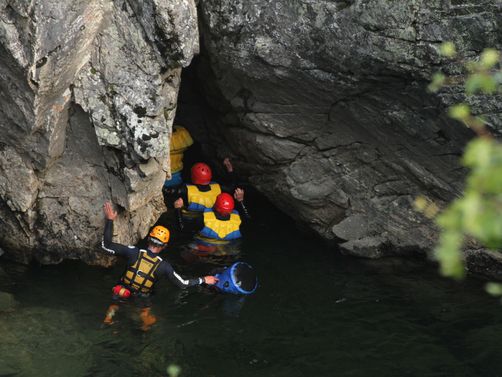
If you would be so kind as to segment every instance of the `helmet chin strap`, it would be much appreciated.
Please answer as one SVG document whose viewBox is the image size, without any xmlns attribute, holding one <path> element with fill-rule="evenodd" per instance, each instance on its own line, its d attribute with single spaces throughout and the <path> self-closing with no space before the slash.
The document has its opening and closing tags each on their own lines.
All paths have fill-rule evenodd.
<svg viewBox="0 0 502 377">
<path fill-rule="evenodd" d="M 153 237 L 149 237 L 148 241 L 152 246 L 159 247 L 164 247 L 165 245 L 166 244 L 157 239 Z"/>
</svg>

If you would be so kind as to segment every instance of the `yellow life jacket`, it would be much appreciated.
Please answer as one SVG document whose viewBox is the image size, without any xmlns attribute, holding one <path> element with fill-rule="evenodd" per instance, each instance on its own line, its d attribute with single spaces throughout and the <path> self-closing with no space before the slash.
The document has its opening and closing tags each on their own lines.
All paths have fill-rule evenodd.
<svg viewBox="0 0 502 377">
<path fill-rule="evenodd" d="M 122 282 L 135 290 L 145 294 L 149 294 L 156 280 L 155 275 L 155 271 L 163 260 L 158 256 L 150 257 L 146 250 L 140 250 L 138 258 L 136 262 L 128 267 L 122 279 Z"/>
<path fill-rule="evenodd" d="M 241 219 L 237 211 L 232 211 L 228 220 L 221 220 L 217 218 L 213 210 L 208 210 L 204 212 L 204 227 L 199 234 L 203 241 L 205 239 L 211 242 L 215 240 L 220 241 L 228 241 L 237 239 L 241 237 L 240 229 Z"/>
<path fill-rule="evenodd" d="M 178 126 L 173 127 L 174 130 L 171 137 L 170 144 L 170 159 L 171 173 L 182 171 L 183 167 L 183 158 L 184 152 L 187 148 L 193 144 L 193 140 L 190 134 L 184 127 Z"/>
<path fill-rule="evenodd" d="M 188 211 L 198 212 L 202 212 L 207 209 L 211 209 L 216 201 L 216 197 L 221 193 L 221 188 L 219 184 L 215 183 L 210 183 L 210 190 L 206 192 L 200 191 L 196 185 L 186 185 L 187 189 Z"/>
</svg>

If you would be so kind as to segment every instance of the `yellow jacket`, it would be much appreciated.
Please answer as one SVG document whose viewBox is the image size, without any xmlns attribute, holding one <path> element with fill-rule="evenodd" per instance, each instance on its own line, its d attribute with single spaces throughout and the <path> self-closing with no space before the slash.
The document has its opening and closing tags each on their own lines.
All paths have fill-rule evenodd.
<svg viewBox="0 0 502 377">
<path fill-rule="evenodd" d="M 193 144 L 193 140 L 189 132 L 184 127 L 180 126 L 173 126 L 173 132 L 171 137 L 170 146 L 170 159 L 171 173 L 175 173 L 181 171 L 183 168 L 183 159 L 184 151 Z"/>
</svg>

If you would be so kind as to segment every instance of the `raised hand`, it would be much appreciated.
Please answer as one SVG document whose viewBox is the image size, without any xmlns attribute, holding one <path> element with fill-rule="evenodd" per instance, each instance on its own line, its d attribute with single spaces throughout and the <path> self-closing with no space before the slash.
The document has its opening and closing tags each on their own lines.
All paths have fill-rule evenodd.
<svg viewBox="0 0 502 377">
<path fill-rule="evenodd" d="M 106 219 L 111 220 L 115 220 L 118 214 L 117 213 L 114 209 L 111 203 L 107 201 L 107 202 L 104 203 L 103 208 L 104 214 Z"/>
<path fill-rule="evenodd" d="M 233 166 L 231 161 L 230 158 L 226 157 L 223 161 L 223 163 L 225 167 L 229 173 L 233 172 Z"/>
<path fill-rule="evenodd" d="M 244 199 L 244 190 L 240 188 L 236 188 L 234 192 L 234 197 L 236 201 L 242 202 Z"/>
<path fill-rule="evenodd" d="M 174 208 L 175 208 L 179 209 L 183 207 L 184 203 L 183 199 L 181 197 L 179 198 L 175 201 L 174 202 Z"/>
</svg>

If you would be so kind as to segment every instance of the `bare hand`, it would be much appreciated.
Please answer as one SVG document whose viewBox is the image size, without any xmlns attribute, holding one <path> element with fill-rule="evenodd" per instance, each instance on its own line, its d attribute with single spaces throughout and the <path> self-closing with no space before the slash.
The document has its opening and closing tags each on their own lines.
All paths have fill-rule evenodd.
<svg viewBox="0 0 502 377">
<path fill-rule="evenodd" d="M 174 203 L 174 208 L 175 208 L 179 209 L 183 207 L 184 203 L 182 198 L 178 198 Z"/>
<path fill-rule="evenodd" d="M 118 214 L 117 213 L 110 202 L 105 202 L 103 206 L 103 210 L 105 215 L 105 218 L 109 220 L 115 220 Z"/>
<path fill-rule="evenodd" d="M 204 282 L 209 285 L 213 285 L 217 283 L 219 279 L 214 276 L 205 276 L 204 278 Z"/>
<path fill-rule="evenodd" d="M 234 197 L 236 201 L 242 202 L 244 199 L 244 190 L 240 188 L 236 188 L 234 192 Z"/>
<path fill-rule="evenodd" d="M 229 173 L 233 172 L 233 166 L 229 158 L 227 156 L 223 161 L 223 163 Z"/>
</svg>

